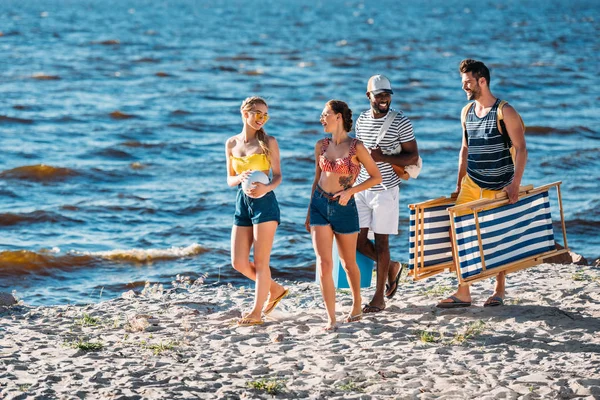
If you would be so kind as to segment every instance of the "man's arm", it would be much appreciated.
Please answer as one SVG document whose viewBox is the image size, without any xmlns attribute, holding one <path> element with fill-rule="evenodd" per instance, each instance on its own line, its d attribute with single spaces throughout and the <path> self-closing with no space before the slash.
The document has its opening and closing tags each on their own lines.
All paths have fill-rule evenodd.
<svg viewBox="0 0 600 400">
<path fill-rule="evenodd" d="M 524 133 L 523 125 L 519 116 L 515 109 L 508 104 L 504 106 L 504 120 L 507 132 L 510 138 L 515 151 L 514 158 L 514 165 L 515 171 L 512 183 L 503 189 L 507 193 L 510 203 L 515 203 L 518 199 L 519 189 L 527 160 L 527 155 L 528 155 Z"/>
<path fill-rule="evenodd" d="M 413 138 L 413 140 L 407 142 L 401 143 L 402 152 L 395 154 L 383 154 L 380 148 L 372 149 L 371 151 L 371 155 L 374 161 L 379 162 L 386 162 L 394 165 L 403 166 L 416 165 L 419 157 L 417 142 Z"/>
<path fill-rule="evenodd" d="M 458 170 L 456 187 L 454 193 L 452 193 L 452 196 L 457 195 L 460 193 L 462 181 L 467 172 L 468 154 L 468 142 L 464 134 L 464 124 L 463 126 L 462 143 L 461 148 L 459 153 Z"/>
<path fill-rule="evenodd" d="M 383 154 L 381 148 L 371 149 L 371 155 L 374 161 L 379 162 L 386 162 L 393 165 L 402 166 L 416 165 L 418 161 L 419 155 L 417 143 L 414 134 L 412 124 L 407 118 L 402 117 L 398 131 L 394 132 L 400 139 L 401 152 L 396 154 Z"/>
</svg>

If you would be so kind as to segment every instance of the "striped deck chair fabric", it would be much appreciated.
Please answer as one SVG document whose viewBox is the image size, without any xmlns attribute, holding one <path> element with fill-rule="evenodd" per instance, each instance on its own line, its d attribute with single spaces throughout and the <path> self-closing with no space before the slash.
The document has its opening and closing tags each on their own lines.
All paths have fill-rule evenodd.
<svg viewBox="0 0 600 400">
<path fill-rule="evenodd" d="M 555 249 L 554 238 L 548 191 L 523 198 L 516 203 L 478 212 L 478 217 L 484 258 L 485 270 L 492 269 Z M 479 274 L 483 271 L 474 213 L 460 216 L 454 216 L 454 220 L 458 251 L 460 273 L 463 279 Z"/>
<path fill-rule="evenodd" d="M 449 233 L 450 229 L 450 220 L 448 210 L 449 204 L 435 206 L 423 208 L 423 241 L 419 240 L 415 245 L 417 234 L 416 210 L 411 208 L 410 213 L 409 246 L 409 270 L 415 269 L 415 250 L 417 254 L 416 258 L 417 268 L 425 269 L 447 263 L 451 263 L 453 259 L 452 254 L 452 246 Z M 423 248 L 421 252 L 421 243 Z"/>
</svg>

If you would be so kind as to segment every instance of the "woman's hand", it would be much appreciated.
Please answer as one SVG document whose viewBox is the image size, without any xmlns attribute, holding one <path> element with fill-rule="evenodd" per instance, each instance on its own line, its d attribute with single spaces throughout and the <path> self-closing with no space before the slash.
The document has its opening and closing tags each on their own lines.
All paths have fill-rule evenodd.
<svg viewBox="0 0 600 400">
<path fill-rule="evenodd" d="M 353 195 L 352 191 L 349 189 L 347 190 L 341 191 L 336 193 L 333 197 L 337 197 L 338 199 L 338 203 L 343 206 L 346 206 L 348 202 L 352 197 Z"/>
<path fill-rule="evenodd" d="M 238 175 L 239 181 L 240 184 L 247 180 L 249 175 L 253 172 L 255 171 L 251 170 L 248 170 L 243 172 Z"/>
<path fill-rule="evenodd" d="M 252 182 L 251 186 L 246 190 L 245 191 L 246 195 L 253 198 L 259 198 L 263 196 L 270 191 L 269 186 L 264 184 L 260 182 Z"/>
<path fill-rule="evenodd" d="M 305 228 L 309 234 L 311 232 L 310 229 L 310 216 L 311 215 L 307 214 L 305 222 Z"/>
</svg>

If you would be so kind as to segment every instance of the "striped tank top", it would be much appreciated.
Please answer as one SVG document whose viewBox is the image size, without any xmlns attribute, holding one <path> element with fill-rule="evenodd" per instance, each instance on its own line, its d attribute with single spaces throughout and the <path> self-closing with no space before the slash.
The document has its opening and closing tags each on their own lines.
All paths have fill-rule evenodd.
<svg viewBox="0 0 600 400">
<path fill-rule="evenodd" d="M 497 109 L 501 99 L 497 99 L 488 114 L 480 119 L 475 112 L 475 107 L 471 106 L 465 120 L 468 142 L 468 154 L 467 173 L 480 188 L 491 190 L 501 190 L 512 182 L 514 175 L 514 166 L 510 151 L 506 145 L 497 124 Z"/>
</svg>

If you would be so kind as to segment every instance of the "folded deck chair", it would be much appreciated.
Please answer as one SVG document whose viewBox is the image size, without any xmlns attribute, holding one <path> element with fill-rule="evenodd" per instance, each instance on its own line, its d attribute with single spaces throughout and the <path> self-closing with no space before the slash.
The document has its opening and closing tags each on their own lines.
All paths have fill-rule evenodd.
<svg viewBox="0 0 600 400">
<path fill-rule="evenodd" d="M 510 205 L 503 191 L 494 201 L 484 199 L 448 208 L 457 259 L 455 265 L 458 278 L 460 283 L 477 281 L 497 274 L 503 271 L 509 273 L 540 264 L 545 259 L 568 251 L 560 187 L 561 181 L 520 192 L 518 201 Z M 563 234 L 564 249 L 556 250 L 550 209 L 549 190 L 556 186 Z"/>
<path fill-rule="evenodd" d="M 446 269 L 454 269 L 452 250 L 452 244 L 450 238 L 450 219 L 447 209 L 455 204 L 455 199 L 451 198 L 441 197 L 420 203 L 409 205 L 410 213 L 409 246 L 409 274 L 412 274 L 414 280 L 420 280 L 442 272 Z"/>
</svg>

